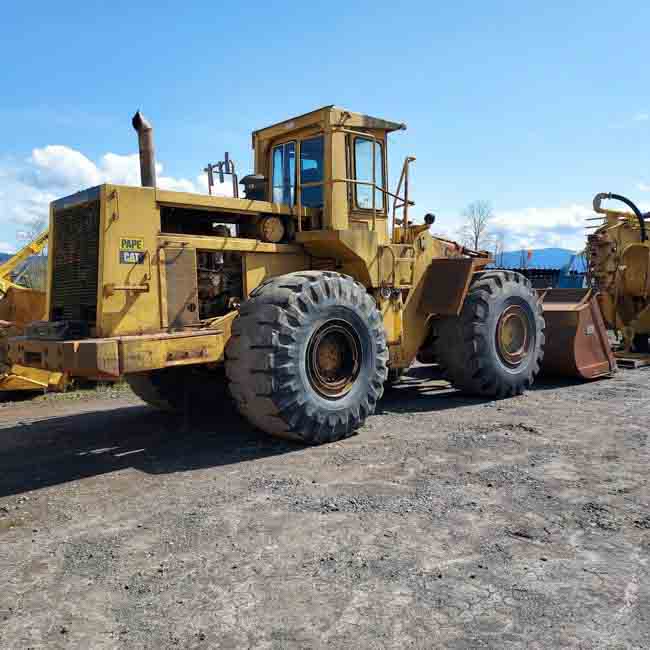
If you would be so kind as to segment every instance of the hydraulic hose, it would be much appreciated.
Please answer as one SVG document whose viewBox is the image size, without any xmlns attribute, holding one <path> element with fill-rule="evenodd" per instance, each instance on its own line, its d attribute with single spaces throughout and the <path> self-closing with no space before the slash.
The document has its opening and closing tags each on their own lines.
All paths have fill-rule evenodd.
<svg viewBox="0 0 650 650">
<path fill-rule="evenodd" d="M 639 223 L 641 242 L 645 242 L 647 239 L 645 220 L 650 214 L 650 213 L 644 215 L 632 201 L 621 195 L 610 193 L 598 193 L 593 200 L 593 207 L 595 212 L 599 213 L 603 213 L 603 209 L 601 207 L 601 200 L 616 200 L 621 202 L 628 206 L 634 213 Z"/>
</svg>

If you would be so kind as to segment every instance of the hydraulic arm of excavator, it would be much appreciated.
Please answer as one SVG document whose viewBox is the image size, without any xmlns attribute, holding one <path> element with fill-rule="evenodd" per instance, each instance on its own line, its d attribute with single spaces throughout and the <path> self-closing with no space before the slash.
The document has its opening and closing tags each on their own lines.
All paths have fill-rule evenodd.
<svg viewBox="0 0 650 650">
<path fill-rule="evenodd" d="M 45 230 L 13 256 L 2 264 L 0 264 L 0 294 L 6 294 L 11 287 L 24 288 L 12 282 L 11 276 L 30 256 L 38 254 L 47 246 L 48 236 L 48 230 Z"/>
<path fill-rule="evenodd" d="M 24 263 L 33 255 L 37 255 L 47 246 L 48 238 L 47 229 L 0 266 L 0 392 L 30 390 L 63 390 L 66 384 L 66 376 L 62 373 L 10 364 L 7 357 L 6 337 L 22 333 L 29 322 L 43 318 L 46 310 L 46 293 L 41 289 L 24 286 L 17 281 L 16 274 Z"/>
</svg>

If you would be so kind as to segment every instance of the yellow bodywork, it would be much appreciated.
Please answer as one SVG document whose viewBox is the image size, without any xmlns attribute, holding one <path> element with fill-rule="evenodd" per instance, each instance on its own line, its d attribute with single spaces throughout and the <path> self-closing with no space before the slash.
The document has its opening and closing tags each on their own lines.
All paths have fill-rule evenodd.
<svg viewBox="0 0 650 650">
<path fill-rule="evenodd" d="M 0 321 L 8 324 L 0 327 L 0 391 L 6 392 L 44 390 L 64 390 L 66 379 L 63 373 L 11 364 L 8 357 L 8 338 L 22 333 L 26 325 L 32 321 L 46 318 L 46 292 L 39 290 L 25 287 L 15 283 L 11 280 L 13 272 L 32 255 L 40 253 L 47 244 L 48 234 L 46 230 L 0 266 Z"/>
<path fill-rule="evenodd" d="M 87 377 L 110 377 L 181 365 L 222 363 L 231 325 L 238 312 L 237 301 L 216 318 L 196 319 L 196 258 L 205 252 L 216 252 L 241 262 L 242 301 L 267 278 L 302 270 L 334 270 L 354 277 L 374 296 L 383 315 L 393 369 L 409 366 L 428 333 L 432 303 L 438 315 L 458 315 L 473 273 L 488 262 L 487 255 L 470 258 L 454 243 L 433 237 L 426 226 L 409 221 L 408 159 L 402 173 L 403 195 L 392 194 L 380 178 L 387 179 L 387 134 L 405 126 L 330 106 L 254 132 L 255 173 L 271 179 L 273 149 L 290 141 L 295 148 L 295 159 L 300 161 L 303 140 L 322 136 L 324 148 L 322 181 L 301 183 L 301 165 L 296 165 L 295 204 L 167 191 L 156 188 L 103 185 L 52 203 L 50 216 L 51 244 L 48 275 L 51 284 L 57 275 L 57 247 L 66 245 L 56 228 L 63 228 L 62 217 L 98 204 L 98 247 L 96 307 L 87 337 L 77 340 L 54 341 L 36 337 L 16 337 L 10 343 L 10 356 L 14 363 Z M 352 158 L 358 138 L 372 143 L 372 179 L 355 178 Z M 291 233 L 282 244 L 261 240 L 256 225 L 269 216 L 281 217 Z M 307 187 L 322 187 L 322 208 L 304 207 L 301 198 Z M 239 227 L 239 235 L 215 235 L 200 231 L 211 221 Z M 48 287 L 47 317 L 56 322 L 61 308 Z M 372 205 L 357 206 L 357 187 L 371 187 Z M 435 302 L 430 299 L 453 278 L 453 289 Z M 430 273 L 434 261 L 441 262 L 435 274 Z M 265 197 L 273 198 L 269 186 Z"/>
<path fill-rule="evenodd" d="M 632 213 L 609 210 L 598 210 L 603 216 L 603 222 L 590 236 L 587 250 L 589 271 L 599 290 L 599 302 L 605 321 L 609 328 L 620 331 L 623 335 L 626 349 L 630 350 L 635 334 L 650 334 L 650 241 L 641 242 L 639 224 L 636 216 Z"/>
</svg>

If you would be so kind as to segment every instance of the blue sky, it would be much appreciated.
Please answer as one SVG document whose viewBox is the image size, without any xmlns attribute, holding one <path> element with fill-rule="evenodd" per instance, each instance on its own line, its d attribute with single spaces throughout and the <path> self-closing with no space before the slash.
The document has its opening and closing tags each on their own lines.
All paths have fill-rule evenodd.
<svg viewBox="0 0 650 650">
<path fill-rule="evenodd" d="M 507 230 L 507 247 L 555 245 L 579 246 L 583 237 L 582 222 L 594 192 L 614 191 L 628 195 L 650 210 L 650 2 L 453 2 L 360 2 L 343 4 L 268 2 L 227 3 L 87 2 L 7 3 L 3 8 L 0 83 L 0 250 L 13 248 L 22 223 L 43 212 L 51 198 L 98 180 L 134 181 L 136 141 L 130 125 L 131 114 L 139 107 L 155 124 L 157 153 L 170 187 L 198 186 L 197 176 L 207 161 L 219 159 L 227 148 L 243 172 L 251 168 L 250 131 L 329 103 L 409 124 L 408 132 L 392 135 L 390 154 L 393 172 L 409 152 L 417 156 L 413 180 L 417 216 L 433 210 L 438 216 L 438 228 L 451 235 L 458 229 L 462 207 L 477 198 L 491 201 L 496 215 L 493 228 Z"/>
</svg>

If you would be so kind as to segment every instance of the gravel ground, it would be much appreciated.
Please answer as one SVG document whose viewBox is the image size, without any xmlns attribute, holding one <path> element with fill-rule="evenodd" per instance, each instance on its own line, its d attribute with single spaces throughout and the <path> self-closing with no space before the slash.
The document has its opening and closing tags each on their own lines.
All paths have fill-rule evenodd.
<svg viewBox="0 0 650 650">
<path fill-rule="evenodd" d="M 214 416 L 184 424 L 149 408 L 123 388 L 0 404 L 0 648 L 320 648 L 518 648 L 650 648 L 650 490 L 648 485 L 650 370 L 624 371 L 613 379 L 584 384 L 542 384 L 523 397 L 497 403 L 464 399 L 432 375 L 431 368 L 418 367 L 382 401 L 380 410 L 353 439 L 315 449 L 265 437 L 216 404 Z"/>
</svg>

